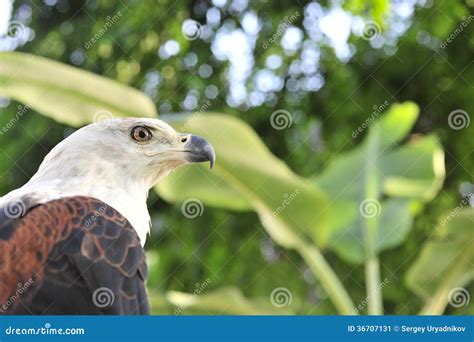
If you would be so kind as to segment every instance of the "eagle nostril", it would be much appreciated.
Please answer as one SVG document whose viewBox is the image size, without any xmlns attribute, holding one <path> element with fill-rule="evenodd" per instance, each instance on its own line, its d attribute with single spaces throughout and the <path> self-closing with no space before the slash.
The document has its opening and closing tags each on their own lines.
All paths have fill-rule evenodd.
<svg viewBox="0 0 474 342">
<path fill-rule="evenodd" d="M 182 139 L 181 137 L 181 142 L 184 143 L 186 143 L 188 141 L 188 137 L 183 137 Z"/>
</svg>

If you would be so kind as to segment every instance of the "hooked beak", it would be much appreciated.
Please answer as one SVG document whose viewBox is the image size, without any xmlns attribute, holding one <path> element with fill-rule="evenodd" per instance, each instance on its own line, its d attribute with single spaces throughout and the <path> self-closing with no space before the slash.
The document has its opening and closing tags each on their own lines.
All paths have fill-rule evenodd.
<svg viewBox="0 0 474 342">
<path fill-rule="evenodd" d="M 209 161 L 211 170 L 214 165 L 216 156 L 213 146 L 209 143 L 203 138 L 199 136 L 193 135 L 186 135 L 187 139 L 186 143 L 184 145 L 184 151 L 186 154 L 186 160 L 190 162 L 204 162 Z"/>
</svg>

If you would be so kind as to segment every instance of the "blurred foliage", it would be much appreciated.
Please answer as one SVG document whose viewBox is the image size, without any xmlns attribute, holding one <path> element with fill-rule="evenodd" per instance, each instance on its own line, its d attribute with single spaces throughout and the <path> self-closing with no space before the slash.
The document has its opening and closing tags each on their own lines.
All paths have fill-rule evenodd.
<svg viewBox="0 0 474 342">
<path fill-rule="evenodd" d="M 407 273 L 407 283 L 415 292 L 426 299 L 428 303 L 425 308 L 425 313 L 433 313 L 442 314 L 450 298 L 455 304 L 459 304 L 459 299 L 449 293 L 467 284 L 474 278 L 474 270 L 472 266 L 474 262 L 474 242 L 472 228 L 474 221 L 474 209 L 457 210 L 442 218 L 432 238 L 426 243 L 415 262 Z"/>
<path fill-rule="evenodd" d="M 444 179 L 444 159 L 442 150 L 435 136 L 417 137 L 405 145 L 395 148 L 411 129 L 418 116 L 418 107 L 412 103 L 395 104 L 380 118 L 373 121 L 363 142 L 357 147 L 333 159 L 315 179 L 316 183 L 329 194 L 333 203 L 342 202 L 346 203 L 346 209 L 336 215 L 332 224 L 333 231 L 331 245 L 347 262 L 362 262 L 369 255 L 400 244 L 405 238 L 411 228 L 413 215 L 417 212 L 422 201 L 431 200 L 438 192 Z M 359 211 L 365 212 L 365 217 L 360 217 Z"/>
<path fill-rule="evenodd" d="M 369 130 L 353 138 L 352 134 L 381 104 L 411 100 L 419 105 L 421 112 L 410 131 L 409 146 L 421 134 L 429 133 L 438 136 L 445 153 L 446 179 L 440 193 L 423 207 L 416 208 L 417 216 L 402 245 L 382 252 L 381 278 L 391 281 L 384 289 L 385 312 L 395 314 L 414 314 L 424 305 L 422 299 L 414 300 L 413 293 L 404 281 L 407 271 L 420 252 L 420 247 L 433 233 L 438 219 L 461 203 L 463 196 L 472 192 L 474 161 L 473 124 L 459 131 L 448 126 L 448 114 L 458 108 L 472 115 L 473 64 L 468 57 L 472 55 L 474 26 L 469 24 L 444 48 L 439 47 L 473 11 L 462 1 L 429 1 L 415 7 L 415 13 L 403 22 L 396 20 L 394 5 L 391 1 L 347 1 L 343 7 L 356 15 L 376 21 L 384 31 L 385 42 L 364 39 L 354 34 L 348 38 L 353 56 L 342 61 L 326 39 L 315 39 L 306 22 L 310 4 L 287 3 L 232 1 L 220 6 L 202 1 L 115 2 L 106 0 L 81 1 L 19 1 L 14 3 L 14 19 L 23 21 L 34 33 L 31 39 L 17 49 L 76 66 L 142 90 L 150 96 L 161 114 L 185 111 L 219 111 L 239 117 L 251 126 L 269 149 L 300 176 L 317 177 L 342 152 L 352 150 Z M 168 289 L 193 293 L 197 282 L 213 279 L 208 291 L 232 285 L 240 289 L 245 297 L 268 300 L 273 289 L 282 285 L 292 291 L 294 304 L 286 309 L 301 313 L 326 314 L 335 312 L 320 284 L 309 271 L 308 267 L 294 251 L 282 249 L 273 243 L 253 213 L 227 211 L 206 206 L 202 215 L 192 220 L 183 219 L 180 204 L 170 205 L 151 193 L 149 201 L 154 224 L 152 234 L 146 246 L 149 252 L 150 274 L 149 287 L 159 314 L 169 304 L 163 295 Z M 44 155 L 60 140 L 71 132 L 70 128 L 38 115 L 29 109 L 5 134 L 0 134 L 0 189 L 2 194 L 25 183 L 34 173 Z M 213 43 L 219 29 L 241 30 L 247 13 L 256 13 L 262 22 L 250 60 L 254 61 L 247 73 L 254 76 L 266 70 L 273 56 L 280 57 L 281 64 L 271 71 L 283 81 L 284 86 L 266 92 L 261 103 L 244 103 L 237 105 L 228 98 L 235 84 L 229 83 L 230 61 L 216 57 Z M 327 250 L 324 255 L 341 279 L 356 304 L 365 300 L 364 268 L 349 263 Z M 263 50 L 262 45 L 290 17 L 297 12 L 301 15 L 291 25 L 301 29 L 303 40 L 295 50 L 284 49 L 280 40 Z M 4 127 L 24 110 L 16 101 L 1 100 L 0 126 Z M 292 114 L 292 125 L 286 130 L 275 130 L 270 123 L 271 113 L 282 108 Z M 193 40 L 186 39 L 182 32 L 183 21 L 189 18 L 205 24 L 201 38 Z M 316 71 L 305 72 L 301 67 L 307 48 L 317 45 Z M 119 11 L 121 15 L 94 44 L 87 44 Z M 160 51 L 171 40 L 178 42 L 179 51 L 171 57 Z M 257 88 L 257 80 L 250 76 L 244 81 L 249 94 Z M 471 305 L 448 310 L 454 314 L 474 313 Z M 395 21 L 402 33 L 394 37 L 385 36 Z M 220 12 L 217 23 L 209 20 L 209 10 Z M 321 9 L 326 10 L 330 5 L 323 1 Z M 321 87 L 311 87 L 315 79 Z M 184 314 L 193 312 L 191 306 Z M 241 7 L 230 4 L 243 3 Z"/>
</svg>

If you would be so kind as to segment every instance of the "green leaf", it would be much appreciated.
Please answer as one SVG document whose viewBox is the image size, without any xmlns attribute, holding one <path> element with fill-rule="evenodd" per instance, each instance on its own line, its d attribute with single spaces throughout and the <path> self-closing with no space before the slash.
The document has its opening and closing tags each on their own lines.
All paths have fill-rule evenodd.
<svg viewBox="0 0 474 342">
<path fill-rule="evenodd" d="M 434 151 L 441 150 L 438 141 L 432 141 L 425 147 L 418 150 L 412 149 L 415 155 L 409 155 L 410 158 L 405 160 L 403 165 L 392 165 L 388 162 L 397 161 L 398 154 L 393 155 L 391 160 L 387 158 L 400 149 L 391 150 L 392 145 L 400 142 L 411 129 L 418 115 L 418 109 L 414 103 L 393 104 L 384 116 L 377 119 L 371 124 L 366 139 L 362 142 L 361 147 L 357 147 L 348 152 L 338 155 L 315 179 L 316 183 L 333 197 L 342 195 L 346 199 L 359 200 L 365 192 L 365 172 L 368 167 L 377 167 L 376 175 L 382 177 L 375 191 L 382 192 L 387 177 L 403 176 L 412 170 L 413 166 L 424 166 L 422 170 L 426 171 L 425 179 L 432 180 L 432 170 L 434 162 L 423 160 L 424 164 L 419 161 L 420 153 L 424 153 L 429 158 L 433 158 Z M 374 143 L 380 145 L 373 150 Z M 374 130 L 379 131 L 374 135 Z M 439 177 L 443 178 L 443 172 Z"/>
<path fill-rule="evenodd" d="M 276 307 L 271 304 L 270 299 L 266 300 L 250 299 L 244 297 L 240 290 L 235 287 L 224 287 L 209 293 L 201 294 L 192 294 L 175 291 L 169 291 L 166 296 L 167 300 L 171 303 L 176 306 L 175 314 L 187 314 L 190 312 L 205 314 L 246 315 L 290 315 L 295 313 L 291 307 L 291 303 L 288 307 Z"/>
<path fill-rule="evenodd" d="M 386 155 L 381 156 L 380 167 L 384 176 L 383 190 L 386 195 L 395 197 L 418 198 L 425 201 L 431 200 L 438 192 L 441 188 L 444 180 L 445 171 L 444 166 L 444 155 L 437 137 L 433 135 L 415 138 L 406 145 L 391 152 Z"/>
<path fill-rule="evenodd" d="M 314 181 L 328 193 L 333 203 L 345 209 L 330 212 L 338 218 L 332 218 L 330 246 L 346 261 L 360 263 L 369 255 L 400 244 L 411 229 L 413 218 L 419 203 L 432 199 L 441 187 L 445 176 L 444 163 L 444 155 L 438 139 L 434 136 L 415 137 L 402 146 L 398 146 L 410 131 L 418 116 L 418 108 L 414 103 L 393 104 L 386 114 L 370 123 L 367 134 L 360 146 L 334 159 Z M 366 217 L 360 213 L 366 203 L 378 212 L 372 217 Z"/>
<path fill-rule="evenodd" d="M 52 118 L 59 122 L 74 126 L 80 126 L 91 122 L 109 118 L 113 116 L 153 117 L 157 115 L 153 102 L 145 95 L 137 90 L 109 79 L 57 62 L 49 60 L 45 58 L 17 52 L 0 52 L 0 94 L 12 98 L 29 106 L 44 115 Z"/>
<path fill-rule="evenodd" d="M 380 125 L 381 129 L 381 151 L 391 147 L 405 138 L 412 128 L 418 118 L 419 110 L 418 106 L 414 103 L 410 102 L 406 102 L 401 104 L 393 104 L 385 114 L 376 120 L 376 123 Z"/>
<path fill-rule="evenodd" d="M 198 198 L 206 204 L 222 206 L 227 205 L 233 209 L 248 209 L 252 207 L 257 211 L 269 235 L 280 245 L 291 249 L 301 244 L 301 239 L 307 236 L 322 245 L 327 241 L 327 213 L 323 209 L 327 207 L 325 196 L 317 187 L 296 175 L 281 161 L 270 153 L 259 137 L 245 122 L 230 116 L 220 114 L 174 115 L 164 118 L 178 130 L 185 130 L 205 137 L 215 146 L 217 159 L 214 170 L 193 167 L 186 170 L 178 171 L 160 183 L 157 187 L 158 192 L 169 201 L 180 202 L 190 197 Z"/>
<path fill-rule="evenodd" d="M 408 271 L 406 277 L 406 282 L 410 289 L 425 300 L 430 300 L 432 308 L 441 307 L 444 311 L 450 290 L 458 286 L 463 286 L 474 278 L 474 270 L 472 266 L 474 262 L 474 208 L 461 209 L 458 207 L 442 218 L 433 235 L 425 244 L 419 255 Z M 461 206 L 468 204 L 466 199 Z"/>
<path fill-rule="evenodd" d="M 208 172 L 208 165 L 193 165 L 193 167 L 184 167 L 175 171 L 173 175 L 160 183 L 159 187 L 159 192 L 162 198 L 169 202 L 183 202 L 187 199 L 193 197 L 198 198 L 210 206 L 238 211 L 248 211 L 252 210 L 252 205 L 242 194 L 214 172 Z"/>
<path fill-rule="evenodd" d="M 380 212 L 379 216 L 375 218 L 377 227 L 373 240 L 372 252 L 376 254 L 385 249 L 396 246 L 403 242 L 410 230 L 413 222 L 413 216 L 409 201 L 401 199 L 388 199 L 380 204 Z M 359 216 L 339 231 L 332 236 L 330 244 L 343 259 L 352 262 L 356 261 L 361 262 L 366 258 L 367 254 L 366 242 L 362 239 L 365 235 L 364 228 L 364 220 Z M 355 209 L 358 215 L 360 213 Z"/>
</svg>

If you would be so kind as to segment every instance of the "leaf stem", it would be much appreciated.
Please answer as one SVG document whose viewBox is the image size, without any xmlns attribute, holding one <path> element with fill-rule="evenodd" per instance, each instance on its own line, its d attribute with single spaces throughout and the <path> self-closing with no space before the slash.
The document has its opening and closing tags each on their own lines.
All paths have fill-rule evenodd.
<svg viewBox="0 0 474 342">
<path fill-rule="evenodd" d="M 327 262 L 321 252 L 316 246 L 307 243 L 300 240 L 295 248 L 300 254 L 314 274 L 318 279 L 339 313 L 345 315 L 353 315 L 358 313 L 347 291 L 333 270 Z"/>
<path fill-rule="evenodd" d="M 383 305 L 382 292 L 380 289 L 380 266 L 378 258 L 375 256 L 370 256 L 365 263 L 365 267 L 366 283 L 367 291 L 368 313 L 371 315 L 383 315 Z"/>
<path fill-rule="evenodd" d="M 382 131 L 379 124 L 374 124 L 369 131 L 368 140 L 364 152 L 366 155 L 367 163 L 365 171 L 365 198 L 358 207 L 361 212 L 362 226 L 366 251 L 365 271 L 368 311 L 369 315 L 381 315 L 384 313 L 382 292 L 380 286 L 380 266 L 378 258 L 376 254 L 376 238 L 379 227 L 378 215 L 381 213 L 381 203 L 378 201 L 380 188 L 378 171 L 377 169 L 378 157 L 382 150 L 381 137 Z M 374 210 L 374 216 L 369 210 Z M 363 215 L 363 211 L 367 211 L 366 215 Z"/>
</svg>

